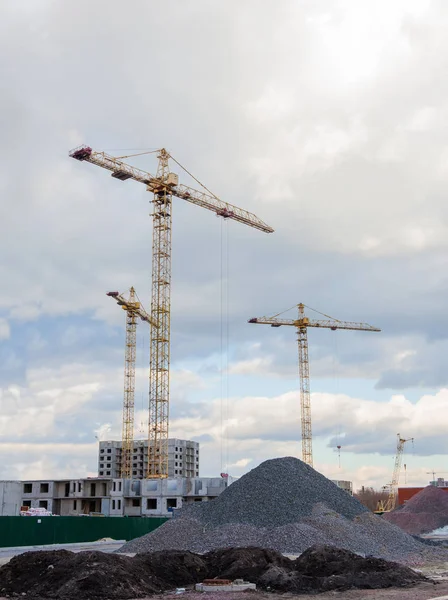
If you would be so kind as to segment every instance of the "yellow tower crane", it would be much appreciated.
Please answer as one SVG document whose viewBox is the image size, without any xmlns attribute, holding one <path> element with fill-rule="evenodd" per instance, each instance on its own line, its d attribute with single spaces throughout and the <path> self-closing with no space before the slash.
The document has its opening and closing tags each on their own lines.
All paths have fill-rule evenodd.
<svg viewBox="0 0 448 600">
<path fill-rule="evenodd" d="M 385 489 L 389 488 L 389 492 L 387 500 L 385 502 L 381 500 L 378 503 L 377 509 L 375 512 L 380 514 L 394 510 L 395 506 L 396 506 L 397 494 L 402 458 L 404 451 L 405 444 L 410 441 L 413 442 L 414 438 L 403 439 L 399 433 L 397 435 L 397 444 L 394 468 L 393 475 L 391 483 L 385 486 Z"/>
<path fill-rule="evenodd" d="M 218 216 L 236 221 L 267 233 L 272 233 L 273 229 L 252 213 L 221 200 L 196 180 L 206 191 L 199 191 L 179 183 L 177 174 L 171 172 L 169 162 L 170 158 L 190 175 L 165 149 L 157 150 L 158 166 L 155 176 L 121 161 L 124 157 L 114 157 L 104 152 L 94 152 L 90 146 L 81 146 L 68 153 L 73 158 L 80 161 L 86 161 L 111 171 L 112 177 L 121 181 L 131 179 L 145 185 L 147 191 L 153 193 L 153 215 L 152 284 L 151 315 L 158 328 L 151 323 L 148 443 L 148 478 L 166 478 L 168 474 L 169 381 L 170 351 L 170 303 L 171 265 L 172 197 L 174 196 L 211 211 Z"/>
<path fill-rule="evenodd" d="M 365 323 L 361 323 L 340 321 L 322 313 L 318 313 L 327 318 L 324 320 L 319 320 L 309 319 L 304 313 L 305 305 L 301 303 L 297 305 L 298 311 L 298 319 L 281 319 L 277 318 L 281 313 L 272 317 L 251 318 L 248 323 L 264 324 L 268 324 L 274 327 L 279 327 L 285 325 L 296 327 L 298 335 L 300 388 L 301 423 L 302 443 L 302 460 L 308 465 L 313 466 L 312 440 L 311 400 L 310 395 L 308 346 L 307 329 L 310 327 L 321 328 L 327 328 L 333 330 L 341 329 L 352 330 L 373 331 L 378 332 L 382 330 Z"/>
<path fill-rule="evenodd" d="M 118 292 L 108 292 L 107 295 L 115 299 L 120 307 L 126 311 L 125 367 L 124 372 L 124 391 L 122 425 L 122 454 L 120 472 L 120 478 L 130 479 L 132 476 L 132 464 L 134 433 L 134 406 L 135 384 L 136 342 L 136 330 L 138 318 L 151 325 L 157 326 L 153 319 L 144 309 L 136 296 L 135 289 L 131 286 L 128 300 Z"/>
</svg>

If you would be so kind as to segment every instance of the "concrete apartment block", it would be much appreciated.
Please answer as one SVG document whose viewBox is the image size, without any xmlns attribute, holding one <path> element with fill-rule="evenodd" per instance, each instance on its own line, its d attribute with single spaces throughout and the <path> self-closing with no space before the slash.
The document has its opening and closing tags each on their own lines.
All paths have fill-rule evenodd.
<svg viewBox="0 0 448 600">
<path fill-rule="evenodd" d="M 177 439 L 168 439 L 168 477 L 199 477 L 199 466 L 200 462 L 199 443 L 194 441 Z M 98 477 L 106 477 L 119 478 L 120 474 L 120 467 L 122 451 L 122 441 L 99 441 L 98 466 Z M 133 478 L 138 479 L 143 479 L 146 477 L 148 465 L 148 440 L 135 440 L 133 448 Z"/>
</svg>

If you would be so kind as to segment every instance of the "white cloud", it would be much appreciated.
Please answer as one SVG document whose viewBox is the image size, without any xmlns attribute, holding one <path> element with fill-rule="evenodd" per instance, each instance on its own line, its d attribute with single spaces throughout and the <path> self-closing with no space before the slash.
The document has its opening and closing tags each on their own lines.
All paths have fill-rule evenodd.
<svg viewBox="0 0 448 600">
<path fill-rule="evenodd" d="M 251 359 L 239 361 L 229 365 L 228 373 L 232 375 L 266 374 L 272 369 L 272 357 L 257 357 Z"/>
<path fill-rule="evenodd" d="M 98 0 L 94 3 L 18 2 L 4 10 L 0 27 L 0 67 L 4 73 L 0 107 L 2 135 L 0 189 L 7 200 L 0 224 L 4 260 L 1 265 L 0 332 L 4 388 L 1 397 L 0 432 L 10 438 L 32 436 L 45 440 L 78 435 L 120 435 L 123 362 L 99 364 L 124 331 L 123 316 L 104 294 L 110 289 L 126 290 L 134 284 L 147 310 L 150 303 L 151 240 L 150 199 L 143 186 L 115 181 L 98 168 L 69 159 L 66 151 L 82 142 L 123 155 L 131 148 L 166 147 L 220 196 L 254 212 L 277 229 L 271 237 L 238 225 L 223 226 L 211 213 L 173 202 L 173 249 L 172 358 L 179 371 L 173 373 L 172 390 L 180 408 L 172 429 L 180 435 L 221 435 L 220 400 L 188 407 L 198 397 L 203 398 L 216 372 L 227 317 L 222 285 L 228 290 L 230 376 L 263 375 L 263 379 L 296 376 L 296 349 L 292 335 L 245 327 L 246 318 L 303 300 L 341 318 L 368 320 L 384 329 L 378 336 L 348 337 L 338 356 L 327 337 L 312 342 L 312 378 L 335 372 L 341 377 L 378 381 L 379 388 L 446 387 L 446 287 L 448 210 L 445 195 L 448 166 L 445 89 L 441 81 L 447 45 L 447 14 L 441 3 L 421 0 L 308 2 L 252 0 L 211 6 L 203 0 L 179 5 L 174 13 L 169 6 L 135 0 L 125 23 L 115 0 Z M 402 394 L 378 404 L 361 397 L 313 395 L 316 437 L 331 435 L 331 420 L 344 419 L 353 452 L 374 450 L 381 431 L 393 436 L 395 427 L 413 429 L 421 422 L 426 449 L 432 432 L 440 436 L 435 407 L 442 412 L 446 398 L 443 390 L 412 404 Z M 234 442 L 229 462 L 242 472 L 242 461 L 297 451 L 299 433 L 297 392 L 267 398 L 256 393 L 232 401 L 226 432 Z M 138 418 L 143 421 L 147 399 L 147 375 L 141 367 Z M 97 320 L 112 327 L 97 341 L 90 337 Z M 154 156 L 131 160 L 154 172 Z M 357 467 L 359 475 L 371 480 L 380 475 Z M 207 459 L 220 450 L 219 445 L 206 447 Z M 151 78 L 145 78 L 149 57 L 153 57 Z M 77 365 L 63 358 L 70 351 L 77 356 Z M 43 472 L 44 462 L 35 461 L 36 471 Z M 221 273 L 229 255 L 228 277 Z M 199 375 L 185 363 L 198 365 Z M 157 23 L 148 37 L 148 23 Z M 9 320 L 15 321 L 11 340 Z"/>
<path fill-rule="evenodd" d="M 0 341 L 2 340 L 6 340 L 10 338 L 10 327 L 8 322 L 6 319 L 0 318 Z"/>
</svg>

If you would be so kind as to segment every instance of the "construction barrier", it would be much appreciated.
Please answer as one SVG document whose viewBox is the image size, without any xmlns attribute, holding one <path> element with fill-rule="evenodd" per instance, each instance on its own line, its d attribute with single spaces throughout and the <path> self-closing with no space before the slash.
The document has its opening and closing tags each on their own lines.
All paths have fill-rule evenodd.
<svg viewBox="0 0 448 600">
<path fill-rule="evenodd" d="M 156 529 L 165 522 L 167 518 L 147 517 L 132 518 L 126 517 L 71 517 L 49 516 L 35 517 L 8 516 L 0 518 L 0 547 L 32 546 L 37 545 L 62 544 L 82 542 L 90 542 L 99 540 L 103 538 L 110 538 L 118 540 L 130 540 L 143 535 Z"/>
</svg>

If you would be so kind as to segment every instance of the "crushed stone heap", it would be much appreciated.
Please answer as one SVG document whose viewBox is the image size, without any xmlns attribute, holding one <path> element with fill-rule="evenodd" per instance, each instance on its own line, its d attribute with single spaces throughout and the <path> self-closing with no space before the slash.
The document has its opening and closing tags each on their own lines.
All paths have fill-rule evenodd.
<svg viewBox="0 0 448 600">
<path fill-rule="evenodd" d="M 447 552 L 426 546 L 369 511 L 358 501 L 302 461 L 292 457 L 285 457 L 266 461 L 233 483 L 216 500 L 182 507 L 173 518 L 151 533 L 131 541 L 117 551 L 122 553 L 149 552 L 168 550 L 186 550 L 202 553 L 221 548 L 254 546 L 271 549 L 287 554 L 300 554 L 314 544 L 331 545 L 357 553 L 416 565 L 441 551 L 448 560 Z"/>
<path fill-rule="evenodd" d="M 426 581 L 424 576 L 404 566 L 374 558 L 362 558 L 344 550 L 325 546 L 315 546 L 293 561 L 271 550 L 253 547 L 219 550 L 202 556 L 188 552 L 170 551 L 148 554 L 141 554 L 131 557 L 95 552 L 72 553 L 66 550 L 30 552 L 19 555 L 0 568 L 0 595 L 25 596 L 30 599 L 87 600 L 120 600 L 140 598 L 169 591 L 177 587 L 191 586 L 206 579 L 223 578 L 232 580 L 242 578 L 250 580 L 263 590 L 298 593 L 359 588 L 379 589 L 394 586 L 410 586 Z"/>
<path fill-rule="evenodd" d="M 448 493 L 434 486 L 427 486 L 411 498 L 404 506 L 400 506 L 389 513 L 384 513 L 383 518 L 390 523 L 397 525 L 407 533 L 417 535 L 430 532 L 441 527 L 448 525 Z"/>
</svg>

